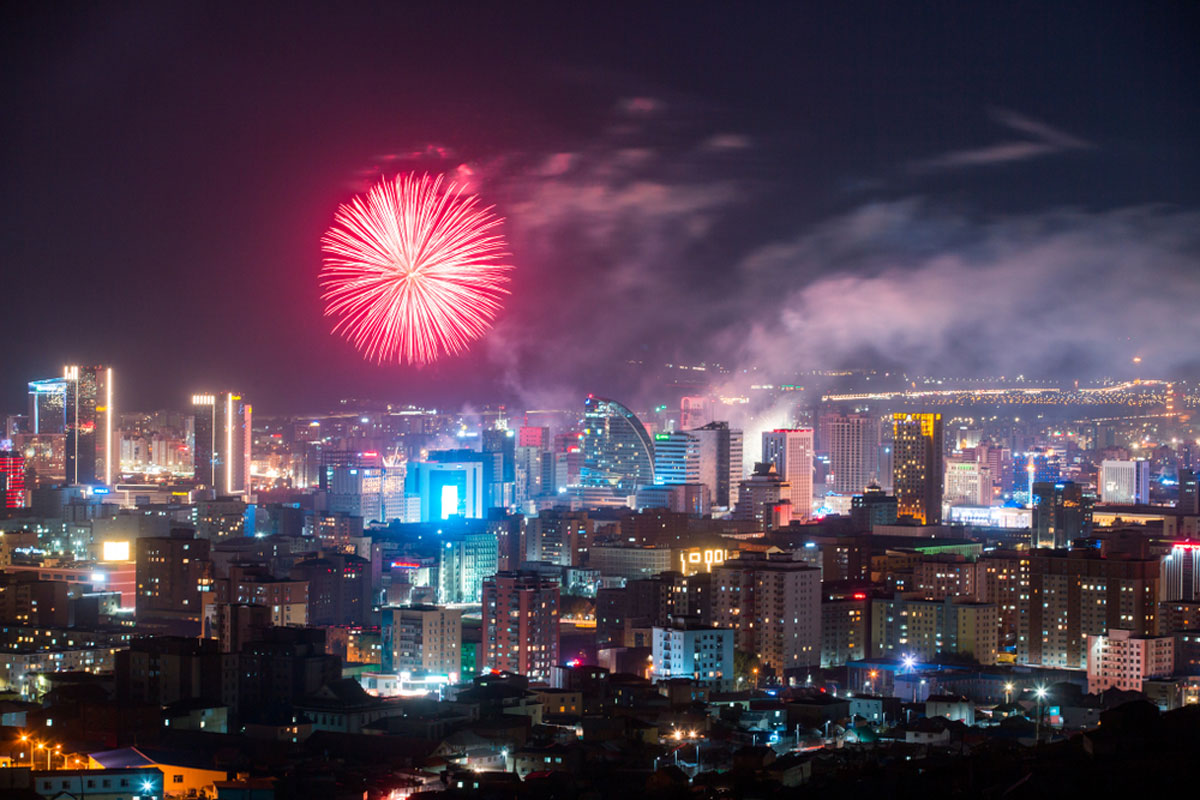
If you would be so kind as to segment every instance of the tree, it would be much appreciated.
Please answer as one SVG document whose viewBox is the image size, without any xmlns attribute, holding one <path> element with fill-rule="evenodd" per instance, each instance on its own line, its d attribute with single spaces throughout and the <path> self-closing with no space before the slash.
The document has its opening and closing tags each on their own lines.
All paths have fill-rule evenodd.
<svg viewBox="0 0 1200 800">
<path fill-rule="evenodd" d="M 758 655 L 747 651 L 735 650 L 734 655 L 734 674 L 737 688 L 751 688 L 756 686 L 759 672 L 761 665 Z"/>
</svg>

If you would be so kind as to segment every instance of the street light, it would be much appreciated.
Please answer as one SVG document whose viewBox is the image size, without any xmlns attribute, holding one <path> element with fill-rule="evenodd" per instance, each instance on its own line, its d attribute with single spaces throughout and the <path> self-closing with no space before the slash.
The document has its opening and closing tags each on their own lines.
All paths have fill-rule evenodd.
<svg viewBox="0 0 1200 800">
<path fill-rule="evenodd" d="M 916 659 L 914 655 L 908 654 L 902 656 L 902 662 L 905 669 L 911 672 L 915 668 Z"/>
<path fill-rule="evenodd" d="M 1005 700 L 1006 704 L 1011 703 L 1011 694 L 1014 687 L 1012 683 L 1006 683 L 1004 686 L 1005 696 Z"/>
<path fill-rule="evenodd" d="M 1040 686 L 1035 689 L 1037 716 L 1035 730 L 1035 746 L 1040 744 L 1040 728 L 1042 717 L 1042 702 L 1047 695 L 1046 687 Z"/>
</svg>

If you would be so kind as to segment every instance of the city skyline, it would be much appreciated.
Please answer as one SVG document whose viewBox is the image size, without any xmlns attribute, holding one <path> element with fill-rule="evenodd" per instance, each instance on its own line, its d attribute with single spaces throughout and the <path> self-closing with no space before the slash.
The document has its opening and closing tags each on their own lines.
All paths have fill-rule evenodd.
<svg viewBox="0 0 1200 800">
<path fill-rule="evenodd" d="M 7 4 L 0 12 L 0 185 L 6 333 L 0 366 L 0 795 L 28 800 L 379 800 L 655 797 L 703 800 L 830 795 L 1036 797 L 1180 790 L 1200 741 L 1200 137 L 1200 5 L 1180 3 L 722 2 L 492 5 L 458 2 L 117 4 Z"/>
</svg>

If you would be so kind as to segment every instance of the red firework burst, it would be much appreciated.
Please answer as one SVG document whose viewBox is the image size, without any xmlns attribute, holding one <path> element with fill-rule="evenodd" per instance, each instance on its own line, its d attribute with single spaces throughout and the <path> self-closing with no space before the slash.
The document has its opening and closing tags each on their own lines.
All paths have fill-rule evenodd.
<svg viewBox="0 0 1200 800">
<path fill-rule="evenodd" d="M 326 315 L 337 319 L 332 331 L 344 336 L 370 360 L 425 365 L 446 354 L 458 354 L 490 328 L 506 293 L 511 266 L 500 263 L 508 254 L 499 227 L 503 221 L 457 183 L 409 174 L 381 180 L 366 193 L 339 207 L 334 223 L 320 240 L 326 257 L 320 276 Z"/>
</svg>

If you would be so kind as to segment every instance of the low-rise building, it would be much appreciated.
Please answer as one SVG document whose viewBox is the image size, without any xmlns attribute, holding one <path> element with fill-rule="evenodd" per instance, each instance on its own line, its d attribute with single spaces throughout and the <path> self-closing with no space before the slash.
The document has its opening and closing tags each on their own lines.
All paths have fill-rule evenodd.
<svg viewBox="0 0 1200 800">
<path fill-rule="evenodd" d="M 32 772 L 30 787 L 39 795 L 47 800 L 58 798 L 87 798 L 91 800 L 141 800 L 147 797 L 162 796 L 164 789 L 164 775 L 157 767 L 151 766 L 105 769 L 101 768 L 37 771 Z"/>
</svg>

